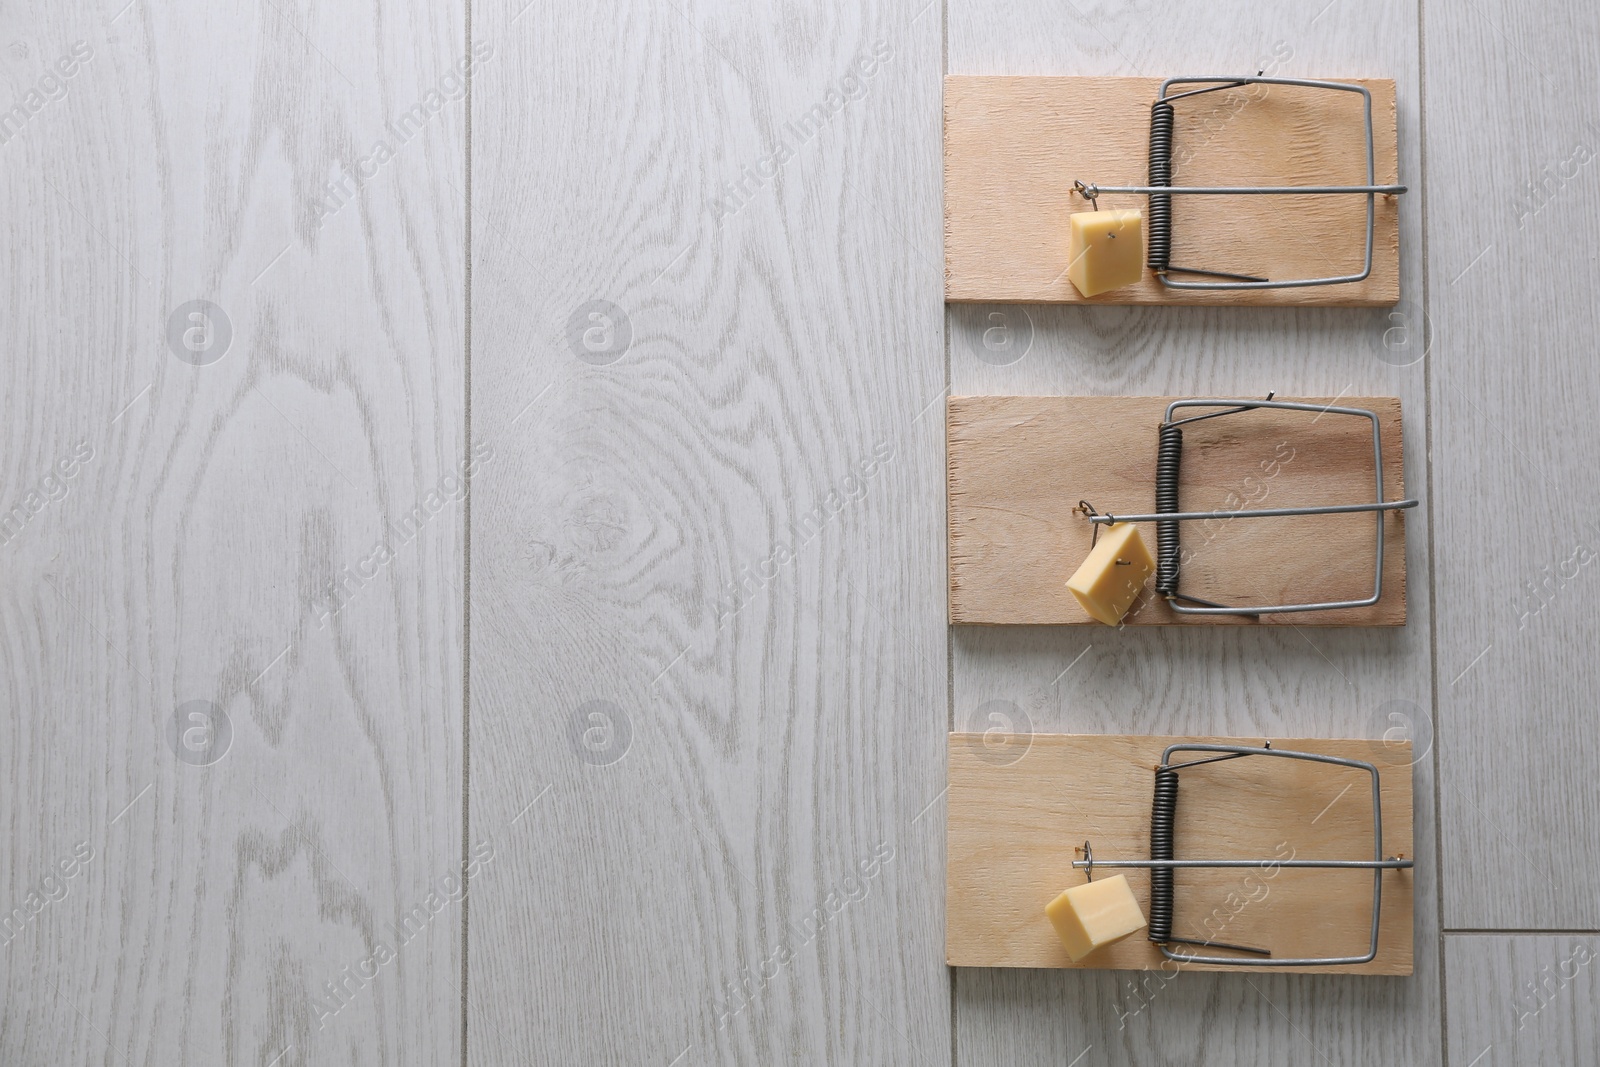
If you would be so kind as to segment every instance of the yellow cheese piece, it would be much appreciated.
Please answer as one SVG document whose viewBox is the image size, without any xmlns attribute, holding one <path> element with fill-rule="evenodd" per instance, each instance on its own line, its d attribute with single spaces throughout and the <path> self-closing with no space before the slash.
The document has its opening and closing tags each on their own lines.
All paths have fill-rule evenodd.
<svg viewBox="0 0 1600 1067">
<path fill-rule="evenodd" d="M 1046 914 L 1073 962 L 1078 962 L 1095 950 L 1119 940 L 1146 926 L 1146 919 L 1125 876 L 1119 875 L 1072 887 L 1059 895 L 1046 908 Z"/>
<path fill-rule="evenodd" d="M 1142 213 L 1137 210 L 1102 210 L 1077 212 L 1069 216 L 1070 235 L 1068 277 L 1083 296 L 1089 297 L 1139 281 L 1142 276 L 1145 254 L 1142 236 Z"/>
<path fill-rule="evenodd" d="M 1155 571 L 1155 563 L 1133 523 L 1113 523 L 1102 532 L 1088 556 L 1066 584 L 1085 611 L 1104 624 L 1117 625 L 1139 595 L 1146 580 Z"/>
</svg>

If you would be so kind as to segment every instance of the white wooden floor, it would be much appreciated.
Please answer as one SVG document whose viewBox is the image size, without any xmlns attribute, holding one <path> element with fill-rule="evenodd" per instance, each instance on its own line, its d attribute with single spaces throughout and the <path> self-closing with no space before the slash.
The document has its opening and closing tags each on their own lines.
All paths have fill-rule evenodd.
<svg viewBox="0 0 1600 1067">
<path fill-rule="evenodd" d="M 1597 448 L 1600 9 L 1578 0 L 1213 0 L 933 0 L 785 5 L 454 0 L 39 0 L 0 7 L 0 371 L 6 419 L 0 429 L 0 1064 L 600 1064 L 1571 1064 L 1600 1062 L 1600 789 Z M 1417 744 L 1417 973 L 1409 980 L 1211 974 L 1145 984 L 1125 974 L 947 970 L 942 948 L 944 735 L 983 720 L 995 701 L 1034 731 L 1410 736 Z M 1398 394 L 1406 409 L 1410 619 L 1401 632 L 949 630 L 945 624 L 942 397 L 947 393 L 1259 393 Z M 1404 301 L 1396 312 L 945 307 L 942 299 L 941 78 L 947 73 L 1187 74 L 1261 69 L 1297 76 L 1393 76 L 1400 89 Z"/>
</svg>

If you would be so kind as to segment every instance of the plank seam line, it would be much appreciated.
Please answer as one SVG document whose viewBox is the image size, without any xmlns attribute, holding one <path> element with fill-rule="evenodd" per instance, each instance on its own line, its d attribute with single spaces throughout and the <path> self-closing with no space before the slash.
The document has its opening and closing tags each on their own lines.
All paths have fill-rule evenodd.
<svg viewBox="0 0 1600 1067">
<path fill-rule="evenodd" d="M 472 484 L 466 479 L 463 503 L 462 575 L 463 579 L 462 654 L 461 871 L 462 883 L 460 1005 L 460 1050 L 462 1067 L 468 1067 L 469 1009 L 469 939 L 470 777 L 471 706 L 470 699 L 471 545 Z M 463 229 L 463 384 L 464 446 L 469 457 L 472 453 L 472 194 L 473 63 L 466 63 L 465 82 Z M 472 57 L 472 0 L 463 0 L 466 56 Z"/>
<path fill-rule="evenodd" d="M 949 73 L 949 1 L 941 2 L 941 61 L 942 75 L 939 81 L 939 168 L 941 211 L 940 241 L 941 269 L 939 281 L 944 344 L 945 448 L 943 480 L 945 484 L 946 509 L 941 524 L 941 537 L 947 549 L 940 578 L 946 601 L 944 617 L 946 633 L 947 712 L 947 732 L 955 732 L 954 650 L 954 631 L 950 623 L 949 539 L 948 422 L 948 399 L 952 393 L 953 373 L 951 354 L 950 318 L 947 294 L 948 282 L 948 250 L 945 246 L 946 232 L 943 223 L 946 208 L 944 204 L 944 85 Z M 958 972 L 953 968 L 946 968 L 949 979 L 949 1030 L 951 1067 L 959 1067 L 959 1053 L 957 1019 L 957 990 Z M 948 759 L 946 759 L 947 779 L 946 791 L 948 791 Z"/>
<path fill-rule="evenodd" d="M 1600 929 L 1563 928 L 1442 928 L 1442 934 L 1453 936 L 1516 936 L 1520 937 L 1535 936 L 1555 937 L 1568 936 L 1600 936 Z"/>
<path fill-rule="evenodd" d="M 1445 865 L 1441 860 L 1444 849 L 1441 725 L 1439 721 L 1439 654 L 1437 608 L 1435 478 L 1433 455 L 1434 436 L 1433 367 L 1431 359 L 1431 278 L 1429 258 L 1426 19 L 1426 0 L 1417 0 L 1419 213 L 1422 328 L 1424 351 L 1423 381 L 1426 490 L 1428 533 L 1429 669 L 1433 783 L 1433 833 L 1435 857 L 1435 899 L 1437 932 L 1437 991 L 1440 1063 L 1448 1067 L 1450 1058 L 1448 1012 L 1445 911 Z"/>
</svg>

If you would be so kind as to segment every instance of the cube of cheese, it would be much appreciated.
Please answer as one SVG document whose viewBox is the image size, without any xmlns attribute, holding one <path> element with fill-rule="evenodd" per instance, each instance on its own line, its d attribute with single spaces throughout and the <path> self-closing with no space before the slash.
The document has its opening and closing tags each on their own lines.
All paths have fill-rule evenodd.
<svg viewBox="0 0 1600 1067">
<path fill-rule="evenodd" d="M 1142 213 L 1137 210 L 1102 210 L 1076 212 L 1069 216 L 1069 256 L 1068 277 L 1082 295 L 1089 297 L 1139 281 L 1142 276 L 1145 254 L 1142 236 Z"/>
<path fill-rule="evenodd" d="M 1102 623 L 1117 626 L 1142 590 L 1145 582 L 1155 569 L 1155 563 L 1133 523 L 1113 523 L 1102 532 L 1088 556 L 1066 584 L 1085 611 Z"/>
<path fill-rule="evenodd" d="M 1046 913 L 1072 961 L 1076 964 L 1097 949 L 1122 939 L 1147 925 L 1146 919 L 1124 875 L 1119 875 L 1072 887 L 1059 895 L 1046 908 Z"/>
</svg>

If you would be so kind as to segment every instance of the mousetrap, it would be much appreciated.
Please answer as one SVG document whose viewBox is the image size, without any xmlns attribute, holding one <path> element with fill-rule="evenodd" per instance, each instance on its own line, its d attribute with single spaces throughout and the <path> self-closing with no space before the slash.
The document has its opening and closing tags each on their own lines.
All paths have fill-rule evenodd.
<svg viewBox="0 0 1600 1067">
<path fill-rule="evenodd" d="M 1246 970 L 1403 975 L 1412 973 L 1412 751 L 1409 742 L 1351 739 L 1239 739 L 1035 734 L 1022 754 L 990 751 L 983 734 L 951 734 L 950 738 L 947 864 L 947 961 L 951 966 Z M 1074 961 L 1045 911 L 1064 890 L 1119 876 L 1146 922 Z"/>
<path fill-rule="evenodd" d="M 953 624 L 1188 624 L 1403 625 L 1405 621 L 1405 539 L 1403 486 L 1400 400 L 1393 398 L 1273 399 L 1123 397 L 951 397 L 947 409 L 950 620 Z M 1111 548 L 1128 590 L 1109 617 L 1097 613 L 1078 581 L 1084 567 Z M 1159 557 L 1139 556 L 1144 537 L 1127 552 L 1119 536 L 1142 528 Z M 1115 545 L 1099 545 L 1106 529 Z"/>
<path fill-rule="evenodd" d="M 1399 298 L 1398 182 L 1395 88 L 1393 80 L 1318 81 L 1257 76 L 1152 78 L 947 76 L 945 82 L 946 300 L 954 302 L 1392 306 Z M 1142 223 L 1122 238 L 1144 243 L 1146 268 L 1087 298 L 1067 272 L 1080 255 L 1071 216 L 1086 211 L 1141 212 Z"/>
</svg>

